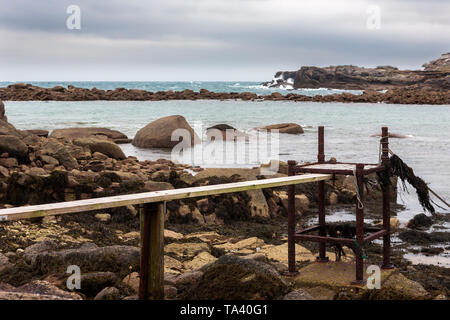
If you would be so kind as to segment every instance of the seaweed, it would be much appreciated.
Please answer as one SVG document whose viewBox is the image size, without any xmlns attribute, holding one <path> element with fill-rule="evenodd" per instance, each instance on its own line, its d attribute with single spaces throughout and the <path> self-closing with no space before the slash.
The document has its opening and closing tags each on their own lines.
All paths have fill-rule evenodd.
<svg viewBox="0 0 450 320">
<path fill-rule="evenodd" d="M 425 181 L 421 178 L 416 176 L 412 168 L 410 167 L 400 158 L 394 154 L 390 158 L 390 164 L 389 169 L 382 172 L 378 172 L 378 178 L 380 185 L 383 190 L 390 184 L 390 176 L 396 176 L 401 179 L 403 188 L 403 190 L 407 192 L 406 181 L 415 189 L 420 203 L 424 210 L 434 214 L 435 210 L 432 204 L 431 205 L 432 200 L 430 199 L 428 187 Z"/>
</svg>

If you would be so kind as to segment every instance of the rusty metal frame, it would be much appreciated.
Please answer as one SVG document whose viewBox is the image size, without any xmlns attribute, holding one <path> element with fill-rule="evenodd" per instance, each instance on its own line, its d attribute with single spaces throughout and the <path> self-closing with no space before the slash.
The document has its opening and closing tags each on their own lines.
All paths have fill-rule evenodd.
<svg viewBox="0 0 450 320">
<path fill-rule="evenodd" d="M 329 174 L 352 175 L 353 175 L 353 170 L 337 169 L 330 169 L 310 168 L 308 167 L 318 164 L 322 164 L 319 162 L 313 162 L 315 163 L 310 163 L 297 166 L 294 169 L 296 173 L 306 173 Z M 366 166 L 377 166 L 369 169 L 363 169 L 363 175 L 367 175 L 385 170 L 385 166 L 383 164 L 379 165 L 380 164 L 376 164 L 362 163 Z M 339 162 L 333 163 L 338 165 L 340 164 L 357 165 L 360 163 Z"/>
<path fill-rule="evenodd" d="M 319 242 L 319 255 L 316 260 L 319 262 L 327 262 L 326 251 L 326 243 L 334 243 L 346 245 L 356 249 L 356 245 L 362 248 L 366 244 L 378 238 L 383 238 L 383 269 L 390 269 L 394 267 L 390 260 L 390 187 L 386 186 L 383 190 L 383 228 L 368 227 L 364 228 L 364 206 L 358 205 L 358 198 L 356 201 L 356 239 L 330 237 L 325 235 L 325 181 L 318 181 L 318 206 L 319 224 L 305 228 L 296 232 L 295 229 L 295 190 L 293 186 L 288 188 L 288 248 L 289 274 L 295 274 L 295 240 Z M 356 171 L 344 169 L 322 168 L 311 168 L 313 165 L 325 163 L 324 142 L 324 126 L 318 126 L 318 162 L 299 165 L 294 161 L 288 161 L 288 171 L 289 177 L 298 173 L 314 173 L 340 175 L 356 175 L 357 184 L 359 190 L 360 200 L 364 205 L 363 193 L 363 177 L 372 173 L 385 171 L 389 170 L 390 165 L 389 161 L 388 132 L 387 126 L 382 128 L 381 144 L 382 148 L 381 160 L 381 164 L 372 164 L 340 162 L 335 163 L 336 165 L 343 164 L 356 165 Z M 356 254 L 356 270 L 355 279 L 351 284 L 363 285 L 363 256 Z M 308 233 L 314 231 L 319 231 L 319 235 L 312 235 Z M 364 169 L 366 166 L 376 166 L 368 169 Z M 365 235 L 365 232 L 370 234 Z"/>
</svg>

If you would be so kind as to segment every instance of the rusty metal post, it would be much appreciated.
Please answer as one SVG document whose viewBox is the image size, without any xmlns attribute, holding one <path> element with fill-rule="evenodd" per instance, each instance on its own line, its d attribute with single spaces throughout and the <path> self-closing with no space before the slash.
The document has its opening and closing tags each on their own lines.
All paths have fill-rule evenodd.
<svg viewBox="0 0 450 320">
<path fill-rule="evenodd" d="M 295 232 L 295 223 L 296 225 L 295 216 L 295 185 L 289 185 L 288 188 L 288 270 L 289 274 L 296 274 L 295 259 L 295 238 L 294 240 Z M 298 162 L 289 159 L 288 164 L 288 176 L 295 176 L 295 167 Z"/>
<path fill-rule="evenodd" d="M 390 255 L 390 199 L 391 187 L 388 183 L 383 190 L 383 229 L 387 231 L 386 235 L 383 236 L 383 260 L 382 269 L 391 269 L 395 267 L 391 264 Z M 389 175 L 390 160 L 389 157 L 389 136 L 388 127 L 382 127 L 381 143 L 382 147 L 382 153 L 381 158 L 382 164 L 386 167 L 384 174 Z"/>
<path fill-rule="evenodd" d="M 142 206 L 140 211 L 141 233 L 140 281 L 139 288 L 139 299 L 144 300 L 150 299 L 153 300 L 159 300 L 164 299 L 164 225 L 165 203 L 150 203 Z"/>
<path fill-rule="evenodd" d="M 318 129 L 318 157 L 317 155 L 318 161 L 319 163 L 323 163 L 325 162 L 324 145 L 324 126 L 319 126 Z"/>
<path fill-rule="evenodd" d="M 318 204 L 319 214 L 318 212 L 319 218 L 319 236 L 326 236 L 326 232 L 325 228 L 326 224 L 325 219 L 325 181 L 318 181 Z M 319 163 L 325 163 L 324 144 L 324 127 L 319 125 L 318 130 L 318 154 L 317 158 Z M 317 261 L 322 262 L 327 262 L 330 260 L 326 256 L 326 243 L 320 242 L 319 245 L 319 256 L 317 257 Z"/>
<path fill-rule="evenodd" d="M 364 205 L 363 182 L 363 176 L 364 164 L 356 164 L 356 172 L 357 190 L 360 197 L 356 199 L 356 244 L 355 242 L 356 250 L 355 249 L 356 257 L 356 279 L 353 284 L 363 285 L 363 275 L 364 263 L 362 253 L 363 255 L 364 241 Z"/>
</svg>

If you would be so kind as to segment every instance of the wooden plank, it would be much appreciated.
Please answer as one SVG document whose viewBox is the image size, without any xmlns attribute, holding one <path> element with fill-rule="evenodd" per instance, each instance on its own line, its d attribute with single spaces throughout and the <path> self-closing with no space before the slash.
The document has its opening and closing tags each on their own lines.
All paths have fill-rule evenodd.
<svg viewBox="0 0 450 320">
<path fill-rule="evenodd" d="M 140 272 L 139 299 L 144 300 L 159 300 L 164 299 L 164 227 L 165 203 L 151 203 L 145 204 L 141 213 L 141 261 Z"/>
<path fill-rule="evenodd" d="M 131 205 L 160 202 L 205 196 L 228 193 L 239 192 L 257 189 L 278 187 L 288 185 L 327 180 L 331 179 L 332 175 L 318 174 L 306 174 L 304 175 L 258 180 L 206 186 L 167 190 L 126 195 L 114 196 L 73 201 L 31 206 L 26 206 L 4 209 L 0 209 L 0 221 L 6 221 L 40 217 L 51 215 L 57 215 L 89 211 Z"/>
<path fill-rule="evenodd" d="M 164 229 L 165 203 L 158 203 L 157 205 L 156 212 L 150 214 L 150 235 L 149 239 L 150 243 L 149 262 L 148 274 L 149 276 L 148 290 L 149 294 L 149 299 L 154 300 L 160 300 L 164 299 Z M 153 204 L 147 204 L 144 206 L 149 206 Z"/>
</svg>

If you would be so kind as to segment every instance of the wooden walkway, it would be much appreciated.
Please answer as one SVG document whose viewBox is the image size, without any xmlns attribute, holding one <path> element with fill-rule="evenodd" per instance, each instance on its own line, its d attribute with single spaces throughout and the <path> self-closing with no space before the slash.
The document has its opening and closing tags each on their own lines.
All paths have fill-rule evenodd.
<svg viewBox="0 0 450 320">
<path fill-rule="evenodd" d="M 141 261 L 139 299 L 163 299 L 164 266 L 164 227 L 165 205 L 167 201 L 245 191 L 258 189 L 279 187 L 284 186 L 328 180 L 333 176 L 326 174 L 305 174 L 294 176 L 223 184 L 159 191 L 81 200 L 57 203 L 9 208 L 0 210 L 0 221 L 9 221 L 73 213 L 77 213 L 131 205 L 142 205 L 140 216 L 141 234 Z"/>
</svg>

